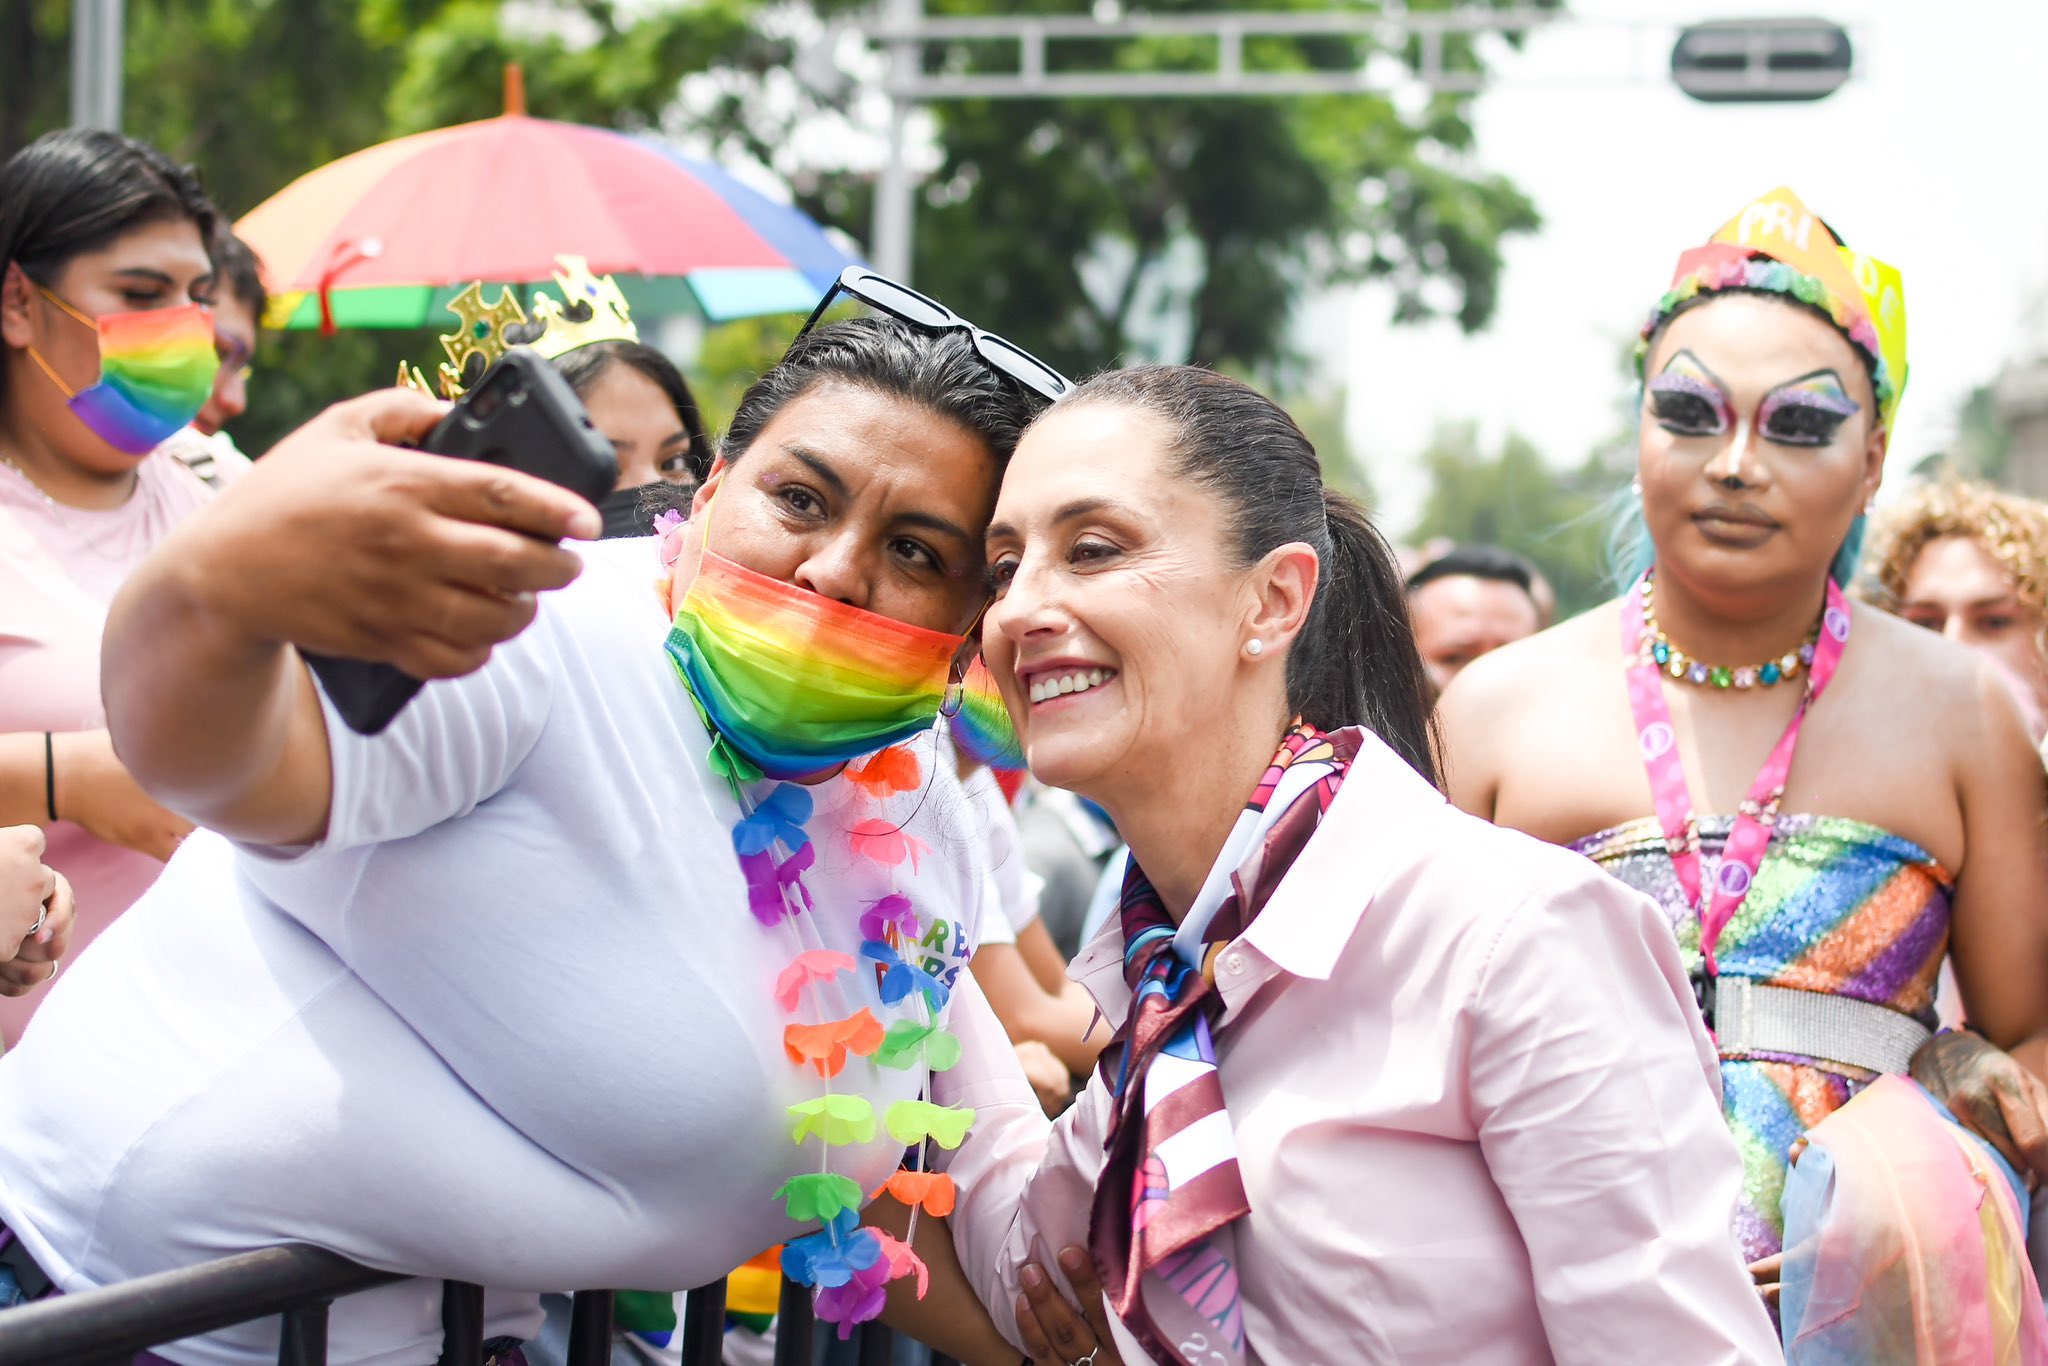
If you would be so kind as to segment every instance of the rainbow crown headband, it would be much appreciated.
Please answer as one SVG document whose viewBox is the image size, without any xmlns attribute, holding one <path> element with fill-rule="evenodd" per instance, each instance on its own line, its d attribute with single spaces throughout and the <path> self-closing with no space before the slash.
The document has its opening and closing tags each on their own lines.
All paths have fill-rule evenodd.
<svg viewBox="0 0 2048 1366">
<path fill-rule="evenodd" d="M 612 276 L 592 277 L 585 257 L 561 254 L 554 277 L 563 299 L 558 300 L 542 291 L 536 291 L 532 323 L 509 288 L 501 288 L 496 302 L 485 304 L 482 281 L 470 284 L 445 305 L 460 320 L 457 330 L 439 338 L 447 359 L 437 370 L 441 394 L 451 400 L 461 397 L 469 383 L 514 345 L 527 345 L 548 360 L 577 348 L 605 341 L 638 341 L 638 333 L 621 290 Z M 397 384 L 429 393 L 427 382 L 418 368 L 400 364 Z"/>
<path fill-rule="evenodd" d="M 1748 205 L 1701 246 L 1682 253 L 1670 285 L 1644 325 L 1634 361 L 1640 378 L 1652 336 L 1685 304 L 1700 295 L 1739 289 L 1786 295 L 1823 312 L 1869 362 L 1873 372 L 1880 418 L 1887 430 L 1891 429 L 1907 377 L 1906 322 L 1901 275 L 1894 267 L 1850 249 L 1789 188 L 1777 188 Z"/>
</svg>

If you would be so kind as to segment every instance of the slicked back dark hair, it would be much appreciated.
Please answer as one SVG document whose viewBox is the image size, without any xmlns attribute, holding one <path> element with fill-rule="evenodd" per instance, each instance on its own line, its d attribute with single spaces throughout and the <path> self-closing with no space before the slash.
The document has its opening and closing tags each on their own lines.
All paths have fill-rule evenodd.
<svg viewBox="0 0 2048 1366">
<path fill-rule="evenodd" d="M 1044 401 L 1027 395 L 986 365 L 962 332 L 931 332 L 887 316 L 870 316 L 825 324 L 798 338 L 778 362 L 747 389 L 720 444 L 720 454 L 728 463 L 742 458 L 760 432 L 784 406 L 825 382 L 839 382 L 903 400 L 953 421 L 986 441 L 1001 468 L 1006 465 L 1023 429 Z"/>
<path fill-rule="evenodd" d="M 1280 545 L 1298 542 L 1313 547 L 1321 560 L 1316 596 L 1287 662 L 1288 703 L 1307 722 L 1325 729 L 1356 725 L 1369 729 L 1433 784 L 1440 781 L 1431 689 L 1409 625 L 1403 580 L 1394 556 L 1357 501 L 1325 485 L 1315 447 L 1280 405 L 1237 380 L 1192 366 L 1143 366 L 1097 374 L 1060 400 L 1060 407 L 1094 403 L 1128 407 L 1154 415 L 1169 428 L 1171 469 L 1219 499 L 1240 565 L 1250 566 Z"/>
</svg>

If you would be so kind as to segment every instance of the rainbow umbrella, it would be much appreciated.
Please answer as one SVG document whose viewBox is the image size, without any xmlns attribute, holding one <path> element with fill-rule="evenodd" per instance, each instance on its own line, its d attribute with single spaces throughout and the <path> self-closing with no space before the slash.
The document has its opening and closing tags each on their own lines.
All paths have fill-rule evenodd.
<svg viewBox="0 0 2048 1366">
<path fill-rule="evenodd" d="M 407 136 L 356 152 L 297 179 L 242 218 L 235 230 L 261 256 L 274 298 L 265 320 L 271 327 L 414 327 L 441 321 L 444 304 L 472 280 L 513 286 L 550 281 L 561 254 L 582 255 L 595 273 L 616 275 L 635 311 L 654 315 L 696 308 L 712 321 L 810 309 L 847 264 L 858 264 L 805 215 L 750 188 L 716 166 L 687 156 L 652 138 L 509 113 L 503 116 Z"/>
</svg>

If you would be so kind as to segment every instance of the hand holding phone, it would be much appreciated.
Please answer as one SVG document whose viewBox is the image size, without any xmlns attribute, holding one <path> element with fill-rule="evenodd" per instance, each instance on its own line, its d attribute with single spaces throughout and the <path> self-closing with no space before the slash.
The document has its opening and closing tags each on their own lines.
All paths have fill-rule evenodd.
<svg viewBox="0 0 2048 1366">
<path fill-rule="evenodd" d="M 597 431 L 570 385 L 551 364 L 530 350 L 515 347 L 498 360 L 430 432 L 421 449 L 438 454 L 499 465 L 550 480 L 594 504 L 613 489 L 618 479 L 617 458 L 608 440 Z M 423 682 L 385 663 L 302 652 L 348 726 L 364 735 L 380 733 L 422 687 Z"/>
</svg>

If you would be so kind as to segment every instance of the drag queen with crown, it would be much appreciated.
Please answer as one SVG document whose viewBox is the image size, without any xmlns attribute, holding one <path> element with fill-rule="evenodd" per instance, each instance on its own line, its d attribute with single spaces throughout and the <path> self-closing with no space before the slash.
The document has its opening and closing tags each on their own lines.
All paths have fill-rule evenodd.
<svg viewBox="0 0 2048 1366">
<path fill-rule="evenodd" d="M 2048 926 L 2040 901 L 2048 859 L 2043 776 L 2007 688 L 1964 650 L 1845 597 L 1906 375 L 1905 313 L 1898 272 L 1848 248 L 1787 189 L 1749 205 L 1705 245 L 1687 252 L 1643 332 L 1641 434 L 1627 589 L 1618 600 L 1478 662 L 1443 697 L 1452 797 L 1472 812 L 1578 850 L 1664 906 L 1719 1050 L 1723 1112 L 1744 1157 L 1745 1179 L 1734 1231 L 1762 1279 L 1775 1282 L 1787 1227 L 1791 1162 L 1808 1134 L 1879 1078 L 1912 1070 L 2015 1171 L 2047 1176 Z M 1936 1339 L 1952 1316 L 1990 1316 L 1999 1343 L 2041 1345 L 2040 1295 L 2011 1253 L 2025 1192 L 1930 1104 L 1891 1081 L 1857 1111 L 1891 1115 L 1883 1129 L 1924 1142 L 1932 1173 L 1961 1171 L 1985 1203 L 1934 1201 L 1935 1178 L 1896 1181 L 1925 1236 L 1912 1322 Z M 1934 984 L 1946 954 L 1976 1033 L 1932 1036 Z M 1868 1170 L 1826 1143 L 1839 1183 Z M 1804 1330 L 1788 1307 L 1784 1332 L 1796 1359 Z M 1817 1147 L 1856 1119 L 1817 1130 Z"/>
</svg>

